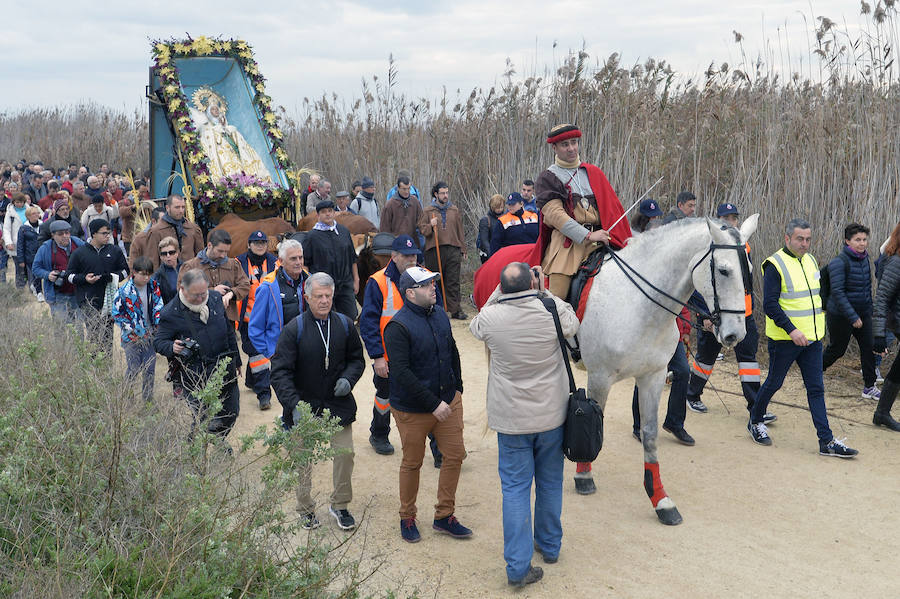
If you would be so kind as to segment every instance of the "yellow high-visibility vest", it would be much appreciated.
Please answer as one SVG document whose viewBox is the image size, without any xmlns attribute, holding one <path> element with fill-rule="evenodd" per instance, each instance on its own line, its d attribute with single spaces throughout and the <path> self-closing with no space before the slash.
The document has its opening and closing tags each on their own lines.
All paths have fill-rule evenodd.
<svg viewBox="0 0 900 599">
<path fill-rule="evenodd" d="M 764 261 L 773 265 L 781 276 L 781 290 L 778 302 L 782 309 L 795 327 L 801 331 L 811 342 L 822 339 L 825 334 L 825 319 L 820 296 L 819 267 L 814 257 L 808 253 L 799 259 L 789 254 L 782 248 Z M 789 334 L 766 315 L 766 335 L 772 340 L 790 340 Z"/>
</svg>

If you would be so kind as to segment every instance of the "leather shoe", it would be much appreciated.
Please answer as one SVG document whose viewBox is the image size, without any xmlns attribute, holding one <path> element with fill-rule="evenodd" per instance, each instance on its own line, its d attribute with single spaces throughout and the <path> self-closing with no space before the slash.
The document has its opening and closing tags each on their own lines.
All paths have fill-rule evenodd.
<svg viewBox="0 0 900 599">
<path fill-rule="evenodd" d="M 695 441 L 692 436 L 688 434 L 684 428 L 674 428 L 664 424 L 663 429 L 666 431 L 674 435 L 677 440 L 684 445 L 691 446 L 695 445 Z"/>
</svg>

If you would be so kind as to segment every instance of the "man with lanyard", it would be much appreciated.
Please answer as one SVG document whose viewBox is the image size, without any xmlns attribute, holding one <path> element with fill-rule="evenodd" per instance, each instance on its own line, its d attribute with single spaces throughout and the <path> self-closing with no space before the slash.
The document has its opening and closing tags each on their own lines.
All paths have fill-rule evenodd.
<svg viewBox="0 0 900 599">
<path fill-rule="evenodd" d="M 80 239 L 71 237 L 71 225 L 63 220 L 51 221 L 49 228 L 51 238 L 41 244 L 33 262 L 34 277 L 44 279 L 43 290 L 45 300 L 50 307 L 52 315 L 74 324 L 78 306 L 75 296 L 75 287 L 62 276 L 68 269 L 68 263 L 73 252 L 85 243 Z"/>
<path fill-rule="evenodd" d="M 279 336 L 286 325 L 297 316 L 303 313 L 306 307 L 303 295 L 303 287 L 308 275 L 304 268 L 304 254 L 302 245 L 297 240 L 289 239 L 280 243 L 278 253 L 281 266 L 263 277 L 255 293 L 253 306 L 247 326 L 248 337 L 255 350 L 270 361 L 275 351 Z"/>
<path fill-rule="evenodd" d="M 771 446 L 772 440 L 768 434 L 764 418 L 770 399 L 781 387 L 792 364 L 796 362 L 802 375 L 810 411 L 819 441 L 819 453 L 826 456 L 848 458 L 855 457 L 859 453 L 834 437 L 828 423 L 825 402 L 822 363 L 822 339 L 825 334 L 825 320 L 820 298 L 819 267 L 813 256 L 808 253 L 811 240 L 811 225 L 806 221 L 795 217 L 786 226 L 785 246 L 763 262 L 764 282 L 764 308 L 766 316 L 766 334 L 768 338 L 769 372 L 757 395 L 747 427 L 753 441 L 760 445 Z"/>
<path fill-rule="evenodd" d="M 238 302 L 238 328 L 241 338 L 242 349 L 248 357 L 248 363 L 245 379 L 245 385 L 253 390 L 257 397 L 260 410 L 268 410 L 271 405 L 270 372 L 270 364 L 267 358 L 255 349 L 248 335 L 248 325 L 255 300 L 255 294 L 264 277 L 275 270 L 277 257 L 268 252 L 268 237 L 262 230 L 252 232 L 248 239 L 248 251 L 238 256 L 237 260 L 250 282 L 250 289 L 246 299 Z"/>
<path fill-rule="evenodd" d="M 582 133 L 575 125 L 561 123 L 550 130 L 547 140 L 555 152 L 554 163 L 539 175 L 535 187 L 538 208 L 542 216 L 541 239 L 537 245 L 543 246 L 542 270 L 549 276 L 549 291 L 560 299 L 568 297 L 571 280 L 582 263 L 599 243 L 621 248 L 632 235 L 628 220 L 622 217 L 624 209 L 603 172 L 594 165 L 580 161 L 579 143 Z M 581 494 L 590 494 L 597 490 L 591 476 L 591 463 L 577 463 L 575 480 L 576 490 Z M 569 298 L 570 303 L 577 309 L 579 298 Z"/>
<path fill-rule="evenodd" d="M 757 326 L 753 314 L 753 276 L 751 267 L 751 287 L 745 294 L 745 315 L 746 335 L 734 348 L 735 357 L 738 363 L 739 376 L 748 411 L 752 410 L 760 385 L 760 367 L 756 359 L 759 337 Z M 698 330 L 697 351 L 696 359 L 691 366 L 691 373 L 687 396 L 688 408 L 697 413 L 706 413 L 708 409 L 701 399 L 701 395 L 712 371 L 721 347 L 713 332 L 712 322 L 708 319 L 702 321 L 703 328 Z M 717 217 L 736 229 L 739 225 L 739 212 L 733 203 L 723 203 L 717 207 Z M 691 298 L 709 314 L 708 308 L 697 293 Z M 763 421 L 767 424 L 776 420 L 776 415 L 766 412 Z M 750 245 L 745 244 L 748 261 L 750 261 Z"/>
<path fill-rule="evenodd" d="M 322 200 L 316 206 L 318 221 L 312 230 L 308 232 L 303 242 L 303 254 L 310 273 L 326 272 L 335 280 L 334 309 L 355 320 L 358 314 L 356 296 L 359 286 L 359 278 L 357 266 L 357 256 L 349 230 L 334 220 L 334 203 L 330 200 Z"/>
<path fill-rule="evenodd" d="M 367 282 L 362 310 L 359 321 L 362 338 L 369 356 L 373 361 L 375 395 L 369 442 L 379 455 L 392 455 L 395 449 L 389 441 L 390 425 L 390 391 L 388 358 L 384 345 L 384 329 L 393 316 L 403 307 L 403 296 L 397 287 L 400 277 L 407 269 L 416 266 L 417 260 L 421 255 L 414 240 L 409 235 L 400 235 L 394 239 L 391 248 L 391 259 L 387 266 L 373 274 Z M 431 433 L 431 448 L 436 468 L 440 466 L 443 458 Z"/>
<path fill-rule="evenodd" d="M 171 236 L 178 240 L 181 262 L 187 262 L 196 256 L 205 246 L 202 232 L 198 226 L 185 218 L 186 208 L 186 201 L 181 195 L 172 195 L 167 198 L 165 212 L 159 221 L 151 226 L 145 245 L 149 250 L 146 255 L 153 261 L 154 269 L 159 268 L 159 257 L 154 250 L 163 238 Z"/>
</svg>

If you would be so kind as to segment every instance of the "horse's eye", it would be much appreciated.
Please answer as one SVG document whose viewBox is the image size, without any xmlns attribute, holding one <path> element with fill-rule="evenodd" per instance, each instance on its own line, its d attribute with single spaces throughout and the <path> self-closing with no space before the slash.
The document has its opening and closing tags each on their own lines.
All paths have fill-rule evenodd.
<svg viewBox="0 0 900 599">
<path fill-rule="evenodd" d="M 726 277 L 730 274 L 728 270 L 723 268 L 719 268 L 718 271 L 718 272 L 721 276 Z"/>
</svg>

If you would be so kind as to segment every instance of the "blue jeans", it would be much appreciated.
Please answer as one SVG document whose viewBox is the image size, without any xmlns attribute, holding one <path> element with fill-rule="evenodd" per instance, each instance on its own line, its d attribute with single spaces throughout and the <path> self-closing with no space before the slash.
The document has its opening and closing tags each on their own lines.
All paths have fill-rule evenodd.
<svg viewBox="0 0 900 599">
<path fill-rule="evenodd" d="M 545 432 L 521 435 L 498 433 L 498 469 L 501 481 L 504 542 L 504 557 L 507 564 L 506 569 L 508 580 L 520 580 L 529 572 L 534 544 L 546 557 L 555 557 L 559 554 L 562 535 L 561 518 L 564 458 L 562 449 L 563 439 L 563 426 Z M 530 503 L 532 480 L 535 484 L 534 522 L 532 533 L 532 515 Z"/>
<path fill-rule="evenodd" d="M 66 295 L 57 293 L 54 300 L 50 305 L 51 315 L 59 319 L 63 322 L 69 324 L 74 324 L 78 322 L 80 312 L 77 300 L 74 294 Z"/>
<path fill-rule="evenodd" d="M 666 415 L 663 425 L 674 430 L 683 430 L 686 416 L 686 402 L 688 386 L 690 379 L 690 370 L 684 343 L 679 341 L 675 351 L 666 368 L 673 373 L 671 383 Z M 633 395 L 632 409 L 633 415 L 633 430 L 635 434 L 640 434 L 641 423 L 638 400 L 639 390 L 635 384 Z"/>
<path fill-rule="evenodd" d="M 138 374 L 142 375 L 142 393 L 144 401 L 149 401 L 153 396 L 156 355 L 151 339 L 122 343 L 127 365 L 126 377 L 132 381 Z"/>
<path fill-rule="evenodd" d="M 768 375 L 761 387 L 751 413 L 751 422 L 755 424 L 762 423 L 770 400 L 783 384 L 786 375 L 794 361 L 800 370 L 807 393 L 807 399 L 811 415 L 820 442 L 824 443 L 831 442 L 833 435 L 828 423 L 825 402 L 822 363 L 823 349 L 821 341 L 817 341 L 805 347 L 797 346 L 791 341 L 775 341 L 768 339 L 769 365 Z"/>
</svg>

